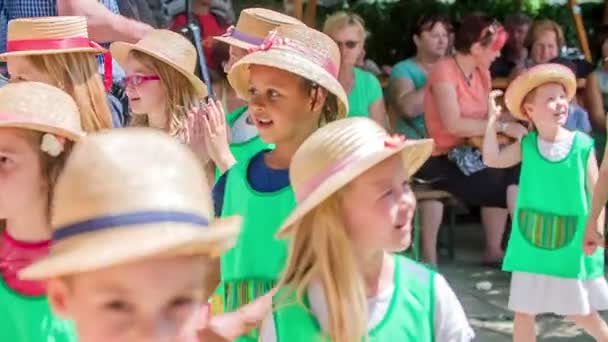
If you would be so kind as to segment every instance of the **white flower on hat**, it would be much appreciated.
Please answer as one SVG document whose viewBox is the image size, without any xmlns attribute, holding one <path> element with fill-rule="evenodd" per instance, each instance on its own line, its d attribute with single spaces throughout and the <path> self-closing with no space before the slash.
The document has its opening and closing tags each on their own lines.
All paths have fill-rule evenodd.
<svg viewBox="0 0 608 342">
<path fill-rule="evenodd" d="M 45 133 L 43 136 L 40 148 L 44 152 L 48 154 L 53 157 L 57 157 L 63 152 L 64 148 L 64 141 L 62 138 L 58 137 L 53 134 L 49 133 Z"/>
</svg>

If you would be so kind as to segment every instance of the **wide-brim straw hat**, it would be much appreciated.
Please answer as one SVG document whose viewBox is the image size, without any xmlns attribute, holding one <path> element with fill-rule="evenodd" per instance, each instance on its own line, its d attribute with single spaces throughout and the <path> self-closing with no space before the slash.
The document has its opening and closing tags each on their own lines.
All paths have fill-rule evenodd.
<svg viewBox="0 0 608 342">
<path fill-rule="evenodd" d="M 288 25 L 279 27 L 269 33 L 262 45 L 251 49 L 252 53 L 245 56 L 232 67 L 228 74 L 228 81 L 242 99 L 248 99 L 249 78 L 251 65 L 263 65 L 286 71 L 311 81 L 324 88 L 338 98 L 338 118 L 345 117 L 348 112 L 348 101 L 347 96 L 342 86 L 337 79 L 340 66 L 340 52 L 338 46 L 330 37 L 319 31 L 304 26 Z"/>
<path fill-rule="evenodd" d="M 139 51 L 170 66 L 188 79 L 201 97 L 207 96 L 208 92 L 207 87 L 199 77 L 195 74 L 197 65 L 197 54 L 196 49 L 190 41 L 181 35 L 175 32 L 163 29 L 149 31 L 140 41 L 134 44 L 123 42 L 115 42 L 111 44 L 110 49 L 113 58 L 125 69 L 130 51 Z"/>
<path fill-rule="evenodd" d="M 522 107 L 524 99 L 531 91 L 544 84 L 551 83 L 558 83 L 563 85 L 566 91 L 566 95 L 569 101 L 573 99 L 576 93 L 577 87 L 577 82 L 576 77 L 570 68 L 560 64 L 551 63 L 534 66 L 530 68 L 518 76 L 509 84 L 504 97 L 507 108 L 514 117 L 520 120 L 529 120 Z"/>
<path fill-rule="evenodd" d="M 48 256 L 23 270 L 19 275 L 22 279 L 45 279 L 101 269 L 142 260 L 180 256 L 207 256 L 215 258 L 234 245 L 239 232 L 241 219 L 237 216 L 213 220 L 211 195 L 202 166 L 197 158 L 189 148 L 168 135 L 149 128 L 126 128 L 121 130 L 111 130 L 89 135 L 75 146 L 54 189 L 52 214 L 53 240 Z"/>
<path fill-rule="evenodd" d="M 410 178 L 424 163 L 431 155 L 433 148 L 433 139 L 409 140 L 402 136 L 391 136 L 381 127 L 370 118 L 354 117 L 332 122 L 316 130 L 299 148 L 293 156 L 289 169 L 291 182 L 297 202 L 296 208 L 284 222 L 278 233 L 279 238 L 290 234 L 291 228 L 295 227 L 299 220 L 324 201 L 356 178 L 383 161 L 395 155 L 401 155 L 407 175 Z"/>
<path fill-rule="evenodd" d="M 241 11 L 236 26 L 230 27 L 224 35 L 214 37 L 214 39 L 243 49 L 248 49 L 260 45 L 269 32 L 281 25 L 299 25 L 304 26 L 305 24 L 296 18 L 274 11 L 262 8 L 248 8 Z"/>
<path fill-rule="evenodd" d="M 106 52 L 103 48 L 89 39 L 86 17 L 74 16 L 56 16 L 52 17 L 22 18 L 10 20 L 7 27 L 7 35 L 6 52 L 0 55 L 0 59 L 4 60 L 7 56 L 16 56 L 40 55 L 83 52 L 95 54 L 100 54 Z"/>
<path fill-rule="evenodd" d="M 10 83 L 0 88 L 0 127 L 19 128 L 31 130 L 43 133 L 51 133 L 68 139 L 72 141 L 77 141 L 85 135 L 81 127 L 80 114 L 78 108 L 72 97 L 60 89 L 47 84 L 36 82 L 19 82 L 17 83 Z"/>
</svg>

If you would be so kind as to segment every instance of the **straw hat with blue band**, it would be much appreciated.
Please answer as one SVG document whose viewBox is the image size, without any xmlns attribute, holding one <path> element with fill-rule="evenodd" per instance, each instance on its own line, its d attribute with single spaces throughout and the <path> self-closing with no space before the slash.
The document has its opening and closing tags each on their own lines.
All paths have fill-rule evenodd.
<svg viewBox="0 0 608 342">
<path fill-rule="evenodd" d="M 284 14 L 263 8 L 248 8 L 241 11 L 236 26 L 229 27 L 226 33 L 221 36 L 214 37 L 214 39 L 243 49 L 248 49 L 261 44 L 268 33 L 280 25 L 295 25 L 306 26 L 300 20 Z"/>
<path fill-rule="evenodd" d="M 49 256 L 23 270 L 19 275 L 24 279 L 45 279 L 95 270 L 145 259 L 178 256 L 207 256 L 215 258 L 233 245 L 239 233 L 241 220 L 239 216 L 212 220 L 211 197 L 204 172 L 197 159 L 189 149 L 165 134 L 146 128 L 127 128 L 97 133 L 86 137 L 74 148 L 55 187 L 53 201 L 53 240 Z"/>
</svg>

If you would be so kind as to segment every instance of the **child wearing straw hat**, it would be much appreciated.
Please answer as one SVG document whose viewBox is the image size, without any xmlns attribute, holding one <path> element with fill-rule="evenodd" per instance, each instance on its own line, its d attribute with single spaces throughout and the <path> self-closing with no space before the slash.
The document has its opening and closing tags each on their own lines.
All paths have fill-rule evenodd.
<svg viewBox="0 0 608 342">
<path fill-rule="evenodd" d="M 70 94 L 78 106 L 81 116 L 82 127 L 87 132 L 121 126 L 124 120 L 120 116 L 118 112 L 111 112 L 107 92 L 111 86 L 111 70 L 106 70 L 106 80 L 105 88 L 98 70 L 98 64 L 95 56 L 104 53 L 106 67 L 111 67 L 109 55 L 103 48 L 88 38 L 87 23 L 85 17 L 73 17 L 57 16 L 55 17 L 23 18 L 11 20 L 8 24 L 6 52 L 0 55 L 0 59 L 6 62 L 11 81 L 34 81 L 46 83 L 56 86 Z"/>
<path fill-rule="evenodd" d="M 520 140 L 500 150 L 496 138 L 496 119 L 501 110 L 494 101 L 499 92 L 491 92 L 489 100 L 489 119 L 483 147 L 484 162 L 491 167 L 508 167 L 522 162 L 517 203 L 513 213 L 513 226 L 502 269 L 512 273 L 508 307 L 515 312 L 513 337 L 517 341 L 535 341 L 535 315 L 549 313 L 568 317 L 597 340 L 608 341 L 608 327 L 597 312 L 608 309 L 608 285 L 604 277 L 603 249 L 588 256 L 583 253 L 583 239 L 585 235 L 585 225 L 598 172 L 592 139 L 583 132 L 572 132 L 562 126 L 567 120 L 569 104 L 576 92 L 577 85 L 575 76 L 569 68 L 558 64 L 544 64 L 529 69 L 512 81 L 505 93 L 505 104 L 514 117 L 521 120 L 529 121 L 534 129 Z M 603 217 L 597 216 L 598 226 L 603 226 Z"/>
<path fill-rule="evenodd" d="M 0 334 L 2 341 L 21 341 L 25 342 L 52 341 L 62 342 L 76 341 L 72 326 L 65 321 L 56 318 L 51 314 L 47 302 L 44 283 L 37 281 L 26 281 L 18 278 L 17 272 L 47 255 L 50 243 L 51 227 L 50 209 L 56 180 L 73 145 L 83 134 L 80 124 L 78 108 L 70 96 L 61 90 L 46 84 L 34 82 L 20 82 L 6 85 L 0 89 L 0 183 L 2 187 L 0 194 L 0 217 L 4 220 L 0 232 Z"/>
<path fill-rule="evenodd" d="M 295 201 L 288 177 L 289 162 L 299 145 L 322 124 L 344 117 L 348 110 L 347 96 L 336 78 L 339 67 L 339 50 L 335 43 L 323 33 L 303 26 L 291 25 L 280 27 L 270 33 L 261 45 L 234 65 L 228 75 L 229 81 L 240 96 L 248 100 L 250 117 L 258 129 L 262 141 L 275 144 L 275 150 L 263 150 L 249 159 L 236 164 L 218 180 L 214 188 L 214 202 L 217 216 L 239 214 L 244 217 L 243 230 L 235 247 L 222 256 L 222 277 L 225 293 L 224 309 L 229 312 L 253 300 L 273 288 L 283 268 L 287 253 L 285 242 L 276 240 L 274 236 L 281 222 L 293 208 Z"/>
<path fill-rule="evenodd" d="M 213 220 L 210 191 L 204 179 L 204 173 L 198 160 L 189 149 L 164 133 L 144 128 L 129 128 L 90 135 L 75 146 L 55 189 L 53 200 L 53 220 L 52 243 L 49 255 L 19 272 L 21 279 L 40 281 L 46 280 L 49 302 L 56 314 L 74 321 L 80 342 L 113 341 L 195 341 L 199 330 L 204 324 L 204 304 L 219 280 L 219 255 L 233 244 L 239 232 L 241 219 L 236 216 Z"/>
<path fill-rule="evenodd" d="M 248 106 L 243 106 L 224 116 L 223 114 L 216 116 L 210 113 L 211 125 L 206 126 L 210 135 L 216 133 L 218 136 L 215 143 L 208 146 L 213 153 L 223 156 L 217 159 L 233 160 L 230 166 L 239 161 L 245 160 L 264 149 L 272 148 L 272 144 L 267 144 L 260 139 L 256 126 L 250 120 Z M 267 34 L 280 25 L 305 25 L 300 21 L 285 14 L 262 8 L 246 8 L 240 14 L 236 26 L 230 27 L 224 35 L 215 37 L 217 41 L 229 44 L 229 59 L 223 68 L 228 73 L 232 66 L 247 54 L 248 49 L 254 48 L 262 43 Z M 220 100 L 223 104 L 222 108 L 226 111 L 225 98 L 222 93 Z M 217 168 L 216 179 L 223 172 Z M 225 143 L 228 139 L 230 137 L 229 151 Z"/>
<path fill-rule="evenodd" d="M 337 342 L 361 341 L 368 337 L 370 341 L 470 341 L 474 336 L 459 301 L 443 277 L 413 261 L 391 253 L 403 251 L 411 245 L 411 224 L 417 202 L 408 180 L 432 153 L 432 140 L 406 141 L 403 136 L 389 136 L 383 128 L 369 118 L 349 118 L 331 123 L 313 133 L 298 149 L 290 165 L 290 178 L 298 204 L 279 230 L 278 236 L 290 238 L 289 257 L 274 300 L 276 311 L 267 317 L 262 327 L 262 341 L 314 341 L 329 340 Z"/>
</svg>

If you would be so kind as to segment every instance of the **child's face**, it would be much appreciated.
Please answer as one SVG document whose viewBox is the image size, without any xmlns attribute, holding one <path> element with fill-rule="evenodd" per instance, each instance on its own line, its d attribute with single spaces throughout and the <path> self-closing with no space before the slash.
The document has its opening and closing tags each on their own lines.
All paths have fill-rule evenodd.
<svg viewBox="0 0 608 342">
<path fill-rule="evenodd" d="M 10 219 L 23 215 L 32 215 L 32 208 L 46 208 L 48 188 L 47 183 L 42 174 L 40 152 L 35 146 L 35 135 L 23 129 L 9 128 L 0 128 L 0 217 Z"/>
<path fill-rule="evenodd" d="M 126 93 L 129 99 L 129 105 L 132 111 L 137 114 L 148 114 L 153 115 L 156 113 L 162 113 L 165 117 L 158 119 L 168 120 L 163 110 L 166 106 L 167 98 L 166 92 L 160 80 L 144 80 L 142 79 L 139 84 L 133 84 L 139 82 L 127 82 L 126 89 Z M 136 58 L 130 55 L 125 66 L 126 75 L 135 80 L 137 76 L 143 77 L 148 76 L 158 76 L 151 68 L 143 64 Z M 158 120 L 150 118 L 154 122 L 161 122 Z"/>
<path fill-rule="evenodd" d="M 249 112 L 252 120 L 256 126 L 263 141 L 276 144 L 291 143 L 300 144 L 318 127 L 320 118 L 319 109 L 325 101 L 325 91 L 320 88 L 315 101 L 313 101 L 313 96 L 306 90 L 300 77 L 293 74 L 276 68 L 258 65 L 251 65 L 250 70 L 249 97 Z M 313 102 L 315 102 L 316 113 L 312 108 Z"/>
<path fill-rule="evenodd" d="M 203 323 L 203 307 L 209 294 L 203 282 L 212 270 L 200 258 L 184 257 L 174 257 L 165 259 L 145 260 L 76 275 L 64 280 L 54 279 L 48 283 L 48 298 L 55 312 L 74 321 L 79 338 L 81 342 L 135 341 L 195 341 L 196 331 Z"/>
<path fill-rule="evenodd" d="M 356 250 L 373 252 L 377 250 L 386 250 L 392 252 L 401 251 L 407 249 L 411 243 L 412 220 L 416 205 L 416 200 L 408 181 L 402 160 L 400 155 L 396 155 L 377 165 L 358 177 L 345 188 L 343 208 L 348 232 Z"/>
<path fill-rule="evenodd" d="M 536 126 L 539 127 L 544 125 L 548 127 L 555 126 L 562 126 L 566 122 L 568 115 L 569 104 L 563 85 L 556 83 L 549 83 L 540 86 L 536 89 L 531 99 L 526 103 L 524 103 L 524 108 Z"/>
</svg>

